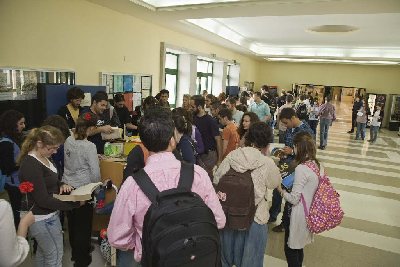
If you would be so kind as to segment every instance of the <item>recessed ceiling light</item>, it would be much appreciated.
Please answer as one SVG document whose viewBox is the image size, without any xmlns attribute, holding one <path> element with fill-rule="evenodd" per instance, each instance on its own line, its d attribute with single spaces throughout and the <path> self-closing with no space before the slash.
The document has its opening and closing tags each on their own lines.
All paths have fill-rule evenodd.
<svg viewBox="0 0 400 267">
<path fill-rule="evenodd" d="M 306 31 L 310 32 L 321 33 L 345 33 L 357 31 L 359 28 L 349 25 L 319 25 L 321 26 L 312 27 L 306 30 Z"/>
</svg>

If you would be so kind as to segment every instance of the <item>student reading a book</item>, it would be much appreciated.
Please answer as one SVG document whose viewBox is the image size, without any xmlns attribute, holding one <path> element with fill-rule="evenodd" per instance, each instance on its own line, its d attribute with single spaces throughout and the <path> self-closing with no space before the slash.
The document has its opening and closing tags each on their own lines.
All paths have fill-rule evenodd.
<svg viewBox="0 0 400 267">
<path fill-rule="evenodd" d="M 300 132 L 295 136 L 293 141 L 294 145 L 295 159 L 296 163 L 298 164 L 295 170 L 295 175 L 293 187 L 290 193 L 284 190 L 279 185 L 278 190 L 288 204 L 288 209 L 284 211 L 283 217 L 284 215 L 285 239 L 284 249 L 288 265 L 288 266 L 301 267 L 304 256 L 303 249 L 305 245 L 310 244 L 313 240 L 313 235 L 308 229 L 302 201 L 300 200 L 303 195 L 307 208 L 310 208 L 313 198 L 318 186 L 319 180 L 318 176 L 308 167 L 305 164 L 306 162 L 314 164 L 320 169 L 320 164 L 316 158 L 316 146 L 313 138 L 308 132 Z"/>
<path fill-rule="evenodd" d="M 92 128 L 96 126 L 96 117 L 91 115 L 90 113 L 86 113 L 86 116 L 77 119 L 74 134 L 67 138 L 64 147 L 64 155 L 65 161 L 63 178 L 62 181 L 76 188 L 92 183 L 100 182 L 100 173 L 99 162 L 96 147 L 93 143 L 87 140 L 88 133 Z M 88 266 L 91 262 L 91 257 L 90 253 L 91 245 L 91 238 L 93 214 L 93 206 L 87 202 L 79 208 L 67 212 L 69 235 L 69 240 L 72 251 L 72 259 L 75 263 L 75 266 Z"/>
<path fill-rule="evenodd" d="M 21 151 L 16 163 L 20 164 L 19 174 L 20 182 L 29 182 L 33 184 L 33 191 L 27 194 L 28 201 L 21 208 L 32 211 L 36 221 L 29 227 L 30 236 L 34 238 L 37 242 L 37 251 L 34 258 L 35 262 L 35 266 L 54 266 L 61 267 L 63 254 L 63 240 L 61 224 L 59 218 L 59 210 L 67 211 L 80 206 L 80 202 L 69 202 L 61 201 L 53 197 L 53 194 L 59 194 L 72 191 L 72 187 L 59 181 L 56 167 L 53 164 L 49 159 L 56 152 L 58 148 L 64 141 L 63 135 L 59 129 L 51 126 L 44 126 L 31 130 L 22 145 Z"/>
<path fill-rule="evenodd" d="M 238 130 L 237 129 L 240 138 L 239 145 L 239 147 L 244 147 L 245 145 L 245 135 L 248 131 L 251 125 L 256 122 L 259 122 L 259 118 L 258 117 L 255 113 L 251 112 L 247 112 L 245 113 L 244 113 L 239 125 Z"/>
</svg>

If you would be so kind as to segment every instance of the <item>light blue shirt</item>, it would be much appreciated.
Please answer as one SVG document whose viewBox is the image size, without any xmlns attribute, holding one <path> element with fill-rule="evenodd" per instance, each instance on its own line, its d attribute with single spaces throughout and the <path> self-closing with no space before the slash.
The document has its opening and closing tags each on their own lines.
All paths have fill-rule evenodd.
<svg viewBox="0 0 400 267">
<path fill-rule="evenodd" d="M 261 121 L 265 122 L 266 121 L 265 116 L 269 116 L 271 115 L 269 106 L 265 102 L 261 100 L 261 102 L 257 104 L 255 101 L 250 107 L 250 111 L 255 113 Z"/>
<path fill-rule="evenodd" d="M 236 111 L 233 115 L 232 113 L 232 117 L 236 125 L 240 125 L 240 122 L 243 116 L 244 112 L 237 110 Z"/>
</svg>

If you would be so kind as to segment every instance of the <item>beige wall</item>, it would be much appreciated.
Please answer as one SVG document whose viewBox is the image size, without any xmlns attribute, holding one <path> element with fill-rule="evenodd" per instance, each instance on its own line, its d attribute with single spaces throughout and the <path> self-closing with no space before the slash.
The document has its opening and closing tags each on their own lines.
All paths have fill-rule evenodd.
<svg viewBox="0 0 400 267">
<path fill-rule="evenodd" d="M 276 62 L 265 62 L 260 64 L 259 76 L 258 84 L 276 85 L 281 89 L 291 89 L 293 83 L 307 83 L 321 85 L 357 87 L 366 88 L 368 93 L 396 94 L 400 94 L 400 66 L 353 65 L 339 64 L 296 63 Z M 388 97 L 385 113 L 384 125 L 387 125 L 389 117 L 389 110 L 391 98 Z"/>
<path fill-rule="evenodd" d="M 357 87 L 366 88 L 368 92 L 390 94 L 400 94 L 400 66 L 353 65 L 343 64 L 328 64 L 306 63 L 267 62 L 260 63 L 260 67 L 258 84 L 276 85 L 281 89 L 291 89 L 292 83 L 307 83 L 321 85 Z"/>
<path fill-rule="evenodd" d="M 153 93 L 158 91 L 160 71 L 160 43 L 164 42 L 208 54 L 215 53 L 219 58 L 236 59 L 241 65 L 241 72 L 240 81 L 256 81 L 259 61 L 226 49 L 144 21 L 131 16 L 125 15 L 83 0 L 0 0 L 0 66 L 7 66 L 41 68 L 74 69 L 77 75 L 77 84 L 95 85 L 99 83 L 99 71 L 116 72 L 143 73 L 153 75 Z"/>
</svg>

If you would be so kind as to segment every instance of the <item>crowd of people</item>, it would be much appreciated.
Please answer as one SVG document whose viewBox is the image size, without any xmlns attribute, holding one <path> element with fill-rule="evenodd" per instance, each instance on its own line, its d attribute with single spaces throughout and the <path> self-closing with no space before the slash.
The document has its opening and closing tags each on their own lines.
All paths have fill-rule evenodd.
<svg viewBox="0 0 400 267">
<path fill-rule="evenodd" d="M 244 91 L 239 96 L 213 95 L 206 92 L 202 95 L 183 95 L 183 106 L 171 109 L 168 102 L 169 92 L 163 89 L 156 97 L 148 96 L 132 113 L 126 108 L 123 94 L 115 94 L 112 107 L 105 92 L 98 92 L 92 96 L 91 107 L 83 108 L 79 105 L 84 98 L 82 90 L 74 86 L 67 93 L 68 103 L 59 110 L 58 115 L 53 115 L 46 119 L 41 127 L 32 129 L 24 136 L 25 121 L 24 114 L 14 110 L 5 111 L 0 118 L 0 168 L 2 177 L 6 178 L 4 187 L 8 194 L 10 205 L 1 200 L 0 249 L 0 266 L 15 266 L 24 261 L 29 249 L 25 238 L 29 229 L 29 234 L 36 242 L 35 260 L 36 266 L 62 266 L 64 248 L 63 237 L 63 218 L 65 213 L 68 221 L 68 232 L 74 266 L 87 266 L 91 263 L 93 206 L 89 201 L 71 202 L 58 200 L 52 195 L 66 193 L 87 184 L 100 181 L 99 154 L 103 154 L 105 142 L 102 138 L 102 133 L 111 133 L 114 126 L 122 128 L 127 135 L 139 135 L 143 145 L 135 147 L 128 156 L 123 182 L 115 202 L 107 232 L 109 242 L 113 247 L 125 252 L 124 262 L 120 261 L 118 266 L 139 266 L 149 251 L 144 251 L 142 241 L 146 220 L 145 215 L 152 203 L 148 196 L 142 189 L 135 174 L 143 169 L 158 191 L 176 188 L 180 182 L 182 162 L 194 164 L 192 184 L 189 189 L 201 198 L 214 216 L 216 226 L 220 231 L 221 250 L 214 266 L 262 266 L 268 238 L 268 223 L 275 223 L 281 210 L 282 199 L 286 200 L 281 223 L 273 228 L 277 232 L 285 232 L 285 253 L 289 266 L 303 266 L 303 248 L 313 240 L 313 235 L 307 228 L 300 195 L 304 196 L 306 205 L 310 205 L 318 184 L 318 177 L 307 168 L 306 161 L 321 166 L 316 157 L 316 137 L 318 123 L 320 127 L 319 149 L 327 148 L 329 127 L 336 118 L 335 108 L 328 95 L 320 105 L 316 97 L 302 95 L 296 100 L 293 95 L 284 92 L 279 97 L 270 93 L 267 86 L 263 86 L 260 92 Z M 254 187 L 253 201 L 255 209 L 248 227 L 241 229 L 225 227 L 232 218 L 229 212 L 222 208 L 225 196 L 214 190 L 232 169 L 236 173 L 249 173 Z M 274 142 L 274 129 L 277 123 L 279 142 L 285 144 L 279 159 L 296 164 L 294 185 L 291 191 L 282 190 L 280 171 L 270 154 L 270 144 Z M 356 139 L 365 139 L 366 103 L 356 101 L 353 108 L 353 120 L 357 125 Z M 371 129 L 371 142 L 375 142 L 382 112 L 378 106 Z M 30 182 L 34 189 L 26 195 L 27 202 L 19 190 L 20 183 Z M 267 200 L 268 188 L 273 190 L 272 205 Z M 234 197 L 239 199 L 243 196 L 238 192 Z M 26 215 L 20 216 L 20 210 L 25 210 Z"/>
</svg>

